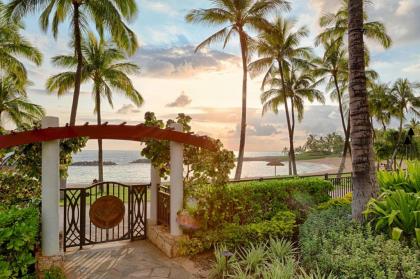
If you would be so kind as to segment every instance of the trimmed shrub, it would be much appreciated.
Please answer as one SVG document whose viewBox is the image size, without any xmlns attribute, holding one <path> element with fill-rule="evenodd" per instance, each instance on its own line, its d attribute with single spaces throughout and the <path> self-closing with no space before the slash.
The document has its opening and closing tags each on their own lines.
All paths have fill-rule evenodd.
<svg viewBox="0 0 420 279">
<path fill-rule="evenodd" d="M 268 239 L 273 238 L 291 238 L 295 232 L 296 226 L 296 217 L 291 211 L 280 211 L 270 220 L 243 225 L 231 223 L 226 224 L 223 228 L 215 229 L 217 230 L 201 231 L 196 233 L 190 237 L 184 237 L 180 239 L 178 243 L 179 247 L 179 251 L 181 255 L 194 255 L 209 249 L 215 245 L 222 244 L 230 249 L 234 250 L 240 247 L 246 247 L 252 244 L 264 242 Z"/>
<path fill-rule="evenodd" d="M 309 210 L 317 205 L 330 199 L 328 193 L 333 187 L 329 181 L 315 178 L 295 178 L 293 179 L 273 180 L 232 183 L 222 187 L 215 187 L 211 185 L 203 185 L 195 187 L 188 194 L 190 199 L 196 200 L 196 215 L 200 217 L 203 221 L 205 228 L 216 228 L 224 226 L 227 223 L 233 223 L 242 225 L 270 220 L 275 216 L 277 212 L 284 210 L 291 210 L 295 212 L 298 219 L 304 219 Z"/>
<path fill-rule="evenodd" d="M 39 228 L 39 213 L 36 207 L 26 207 L 24 208 L 12 207 L 8 209 L 0 209 L 0 278 L 21 278 L 33 271 L 31 269 L 35 263 L 34 250 L 37 239 Z"/>
<path fill-rule="evenodd" d="M 19 204 L 25 204 L 33 200 L 39 200 L 41 193 L 41 186 L 39 180 L 30 177 L 19 173 L 14 172 L 2 171 L 0 174 L 0 205 L 7 206 Z"/>
<path fill-rule="evenodd" d="M 352 192 L 346 194 L 346 195 L 342 197 L 334 198 L 326 202 L 320 204 L 316 209 L 323 210 L 333 207 L 340 207 L 348 205 L 351 205 L 352 201 Z"/>
<path fill-rule="evenodd" d="M 355 279 L 364 278 L 387 279 L 393 278 L 398 279 L 402 278 L 411 279 L 419 278 L 420 274 L 420 251 L 408 247 L 399 242 L 387 238 L 383 235 L 374 235 L 369 225 L 363 226 L 355 223 L 351 221 L 351 209 L 349 205 L 342 207 L 332 207 L 329 209 L 315 212 L 309 215 L 307 220 L 300 228 L 300 245 L 303 262 L 307 268 L 314 269 L 319 268 L 321 272 L 326 274 L 331 273 L 339 278 Z"/>
</svg>

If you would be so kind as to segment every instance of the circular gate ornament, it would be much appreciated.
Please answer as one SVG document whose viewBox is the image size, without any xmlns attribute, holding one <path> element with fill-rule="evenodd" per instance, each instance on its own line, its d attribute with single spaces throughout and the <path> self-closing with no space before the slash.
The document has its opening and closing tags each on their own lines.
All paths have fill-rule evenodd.
<svg viewBox="0 0 420 279">
<path fill-rule="evenodd" d="M 89 216 L 92 223 L 96 226 L 102 229 L 108 229 L 112 228 L 116 226 L 121 222 L 124 217 L 125 213 L 125 207 L 123 201 L 117 197 L 113 196 L 104 196 L 97 199 L 91 206 L 89 212 Z"/>
</svg>

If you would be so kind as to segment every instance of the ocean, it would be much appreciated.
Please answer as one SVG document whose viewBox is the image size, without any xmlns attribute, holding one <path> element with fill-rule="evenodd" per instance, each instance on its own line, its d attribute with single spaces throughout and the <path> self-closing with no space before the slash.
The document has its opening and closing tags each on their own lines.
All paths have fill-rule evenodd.
<svg viewBox="0 0 420 279">
<path fill-rule="evenodd" d="M 136 150 L 104 150 L 104 161 L 111 161 L 116 163 L 117 165 L 104 166 L 104 180 L 109 181 L 115 181 L 123 183 L 146 183 L 150 182 L 150 163 L 137 163 L 131 164 L 131 162 L 141 158 L 140 151 Z M 79 185 L 88 184 L 98 177 L 98 170 L 97 166 L 70 166 L 67 181 L 68 185 Z M 245 161 L 243 167 L 242 177 L 259 177 L 274 176 L 274 166 L 267 166 L 267 162 L 259 161 Z M 297 163 L 298 174 L 303 174 L 327 171 L 332 167 L 328 165 L 308 162 L 298 162 Z M 97 150 L 84 150 L 73 155 L 73 162 L 88 161 L 97 161 Z M 280 156 L 282 152 L 246 152 L 244 157 Z M 277 167 L 277 175 L 288 175 L 287 161 L 284 166 Z M 232 169 L 231 176 L 233 179 L 234 173 Z"/>
</svg>

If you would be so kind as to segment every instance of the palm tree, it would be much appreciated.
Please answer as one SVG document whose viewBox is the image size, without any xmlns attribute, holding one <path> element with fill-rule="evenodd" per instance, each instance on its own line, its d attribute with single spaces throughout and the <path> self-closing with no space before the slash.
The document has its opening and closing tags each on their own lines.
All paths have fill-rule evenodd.
<svg viewBox="0 0 420 279">
<path fill-rule="evenodd" d="M 394 105 L 396 100 L 391 93 L 391 89 L 390 89 L 388 84 L 384 83 L 373 83 L 369 88 L 368 94 L 369 108 L 370 113 L 372 120 L 371 119 L 372 125 L 373 130 L 373 119 L 381 123 L 383 131 L 386 131 L 388 125 L 389 125 L 391 118 L 395 113 Z"/>
<path fill-rule="evenodd" d="M 348 0 L 348 28 L 349 68 L 349 93 L 350 101 L 349 105 L 350 113 L 352 159 L 353 175 L 353 187 L 352 218 L 359 221 L 363 220 L 363 212 L 370 198 L 375 197 L 379 191 L 376 179 L 376 173 L 373 149 L 372 131 L 370 122 L 367 92 L 365 68 L 364 33 L 364 23 L 363 0 Z"/>
<path fill-rule="evenodd" d="M 420 84 L 411 82 L 407 79 L 399 78 L 393 85 L 391 89 L 391 93 L 393 98 L 395 111 L 395 115 L 399 120 L 399 130 L 397 144 L 393 153 L 391 160 L 391 165 L 395 160 L 398 150 L 402 142 L 403 128 L 403 121 L 406 119 L 405 116 L 409 111 L 413 112 L 416 116 L 420 115 L 419 109 L 420 107 L 420 97 L 417 97 L 416 90 L 420 88 Z"/>
<path fill-rule="evenodd" d="M 303 121 L 305 99 L 312 103 L 316 100 L 322 103 L 326 102 L 322 93 L 322 92 L 316 89 L 316 84 L 311 74 L 307 71 L 299 71 L 292 68 L 291 70 L 285 71 L 286 86 L 286 90 L 282 90 L 282 83 L 281 79 L 277 78 L 275 74 L 265 80 L 267 86 L 269 84 L 271 88 L 261 94 L 261 100 L 263 104 L 263 115 L 268 111 L 272 111 L 277 114 L 279 112 L 278 108 L 284 105 L 289 99 L 291 107 L 291 113 L 290 117 L 291 121 L 291 132 L 289 133 L 292 143 L 294 140 L 294 134 L 296 122 L 296 114 L 299 122 Z M 290 159 L 289 162 L 289 174 L 292 174 L 293 165 Z M 294 170 L 293 174 L 298 174 Z M 294 146 L 290 146 L 292 147 L 294 152 Z"/>
<path fill-rule="evenodd" d="M 278 100 L 284 105 L 289 135 L 289 147 L 290 161 L 292 162 L 293 174 L 297 174 L 293 138 L 293 126 L 290 108 L 294 106 L 287 101 L 291 94 L 287 89 L 287 79 L 286 74 L 293 66 L 308 66 L 308 62 L 311 56 L 311 50 L 307 47 L 299 47 L 300 40 L 308 35 L 308 31 L 306 27 L 301 27 L 294 31 L 294 23 L 280 18 L 276 18 L 273 23 L 267 23 L 262 29 L 255 44 L 255 48 L 259 56 L 257 60 L 251 63 L 249 66 L 252 76 L 265 72 L 265 76 L 262 85 L 262 90 L 268 84 L 266 80 L 275 80 L 273 77 L 279 78 L 279 86 L 272 90 L 281 90 L 282 97 Z"/>
<path fill-rule="evenodd" d="M 225 47 L 235 33 L 238 35 L 240 44 L 243 70 L 242 93 L 241 131 L 238 158 L 235 176 L 235 179 L 240 179 L 241 175 L 244 154 L 246 130 L 247 89 L 247 84 L 248 66 L 250 55 L 250 44 L 252 40 L 248 34 L 248 30 L 260 27 L 266 24 L 265 16 L 277 8 L 287 10 L 291 9 L 289 3 L 284 0 L 215 0 L 211 1 L 214 5 L 212 8 L 204 9 L 195 9 L 190 11 L 186 16 L 187 22 L 199 23 L 203 23 L 211 25 L 228 25 L 206 39 L 196 47 L 197 51 L 214 43 L 223 42 L 223 47 Z"/>
<path fill-rule="evenodd" d="M 420 120 L 419 122 L 416 118 L 412 118 L 409 123 L 408 123 L 404 126 L 408 129 L 411 129 L 416 130 L 416 129 L 420 128 Z"/>
<path fill-rule="evenodd" d="M 120 49 L 102 40 L 97 40 L 95 36 L 90 33 L 86 39 L 82 40 L 81 46 L 83 57 L 83 66 L 81 82 L 91 82 L 93 86 L 92 91 L 93 98 L 95 101 L 95 106 L 94 111 L 97 116 L 97 124 L 101 125 L 101 98 L 105 98 L 112 107 L 112 96 L 114 91 L 121 93 L 128 98 L 137 106 L 142 105 L 143 99 L 139 92 L 135 89 L 128 75 L 137 73 L 139 69 L 137 65 L 125 61 L 125 55 Z M 47 88 L 50 92 L 57 91 L 59 96 L 68 92 L 74 85 L 76 81 L 76 72 L 72 71 L 77 67 L 78 61 L 77 57 L 70 55 L 57 56 L 52 58 L 54 65 L 67 68 L 71 70 L 56 75 L 49 78 L 47 82 Z M 103 181 L 103 161 L 102 140 L 98 138 L 98 143 L 99 181 Z"/>
<path fill-rule="evenodd" d="M 77 108 L 80 92 L 83 56 L 81 46 L 82 36 L 82 32 L 87 30 L 89 24 L 89 20 L 92 20 L 98 31 L 101 34 L 108 30 L 119 47 L 126 49 L 132 53 L 137 49 L 138 45 L 137 40 L 135 35 L 124 22 L 124 20 L 130 20 L 134 18 L 137 12 L 136 0 L 103 0 L 99 1 L 77 0 L 12 0 L 7 7 L 7 16 L 15 20 L 19 20 L 25 15 L 29 13 L 41 10 L 40 23 L 43 30 L 46 31 L 50 25 L 53 33 L 54 38 L 57 37 L 59 25 L 66 21 L 71 21 L 71 33 L 73 37 L 73 43 L 78 63 L 77 64 L 71 113 L 70 120 L 70 125 L 74 125 L 76 121 Z M 50 23 L 50 18 L 52 18 L 52 22 Z"/>
<path fill-rule="evenodd" d="M 44 116 L 44 111 L 42 107 L 38 105 L 32 103 L 28 101 L 27 96 L 25 89 L 27 83 L 22 85 L 22 81 L 18 81 L 15 77 L 11 76 L 5 76 L 0 79 L 0 124 L 3 124 L 2 121 L 7 117 L 18 127 L 38 121 Z M 2 129 L 2 125 L 0 125 Z"/>
<path fill-rule="evenodd" d="M 19 33 L 23 26 L 20 22 L 8 22 L 4 14 L 5 12 L 5 5 L 0 1 L 0 69 L 2 73 L 9 76 L 12 75 L 16 77 L 18 81 L 21 81 L 24 85 L 27 80 L 27 72 L 25 66 L 19 59 L 23 57 L 36 64 L 36 65 L 40 65 L 42 61 L 42 55 L 39 50 L 34 47 Z"/>
<path fill-rule="evenodd" d="M 318 45 L 323 42 L 327 42 L 332 39 L 343 38 L 349 33 L 348 23 L 349 19 L 349 4 L 350 0 L 341 0 L 341 6 L 336 13 L 328 13 L 321 17 L 319 21 L 320 27 L 325 29 L 317 36 L 315 41 L 316 45 Z M 380 44 L 385 48 L 389 48 L 392 44 L 392 40 L 389 35 L 387 35 L 386 29 L 383 23 L 377 21 L 373 21 L 369 22 L 367 13 L 364 12 L 362 16 L 363 23 L 362 24 L 362 30 L 364 31 L 364 35 L 368 38 L 374 40 Z M 372 2 L 369 0 L 363 0 L 362 5 L 366 5 Z"/>
</svg>

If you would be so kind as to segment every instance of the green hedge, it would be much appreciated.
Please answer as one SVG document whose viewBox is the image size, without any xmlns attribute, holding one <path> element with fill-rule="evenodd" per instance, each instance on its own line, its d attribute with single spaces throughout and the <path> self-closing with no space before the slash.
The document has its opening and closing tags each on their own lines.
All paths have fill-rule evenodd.
<svg viewBox="0 0 420 279">
<path fill-rule="evenodd" d="M 40 181 L 34 178 L 14 172 L 4 171 L 0 171 L 0 204 L 3 206 L 7 206 L 21 204 L 25 204 L 33 200 L 40 199 L 41 192 L 41 188 Z"/>
<path fill-rule="evenodd" d="M 261 222 L 267 220 L 271 220 L 277 212 L 284 210 L 292 210 L 296 215 L 299 220 L 304 219 L 309 210 L 317 205 L 330 199 L 328 192 L 333 189 L 332 184 L 328 181 L 316 178 L 297 178 L 293 179 L 272 180 L 232 183 L 222 187 L 216 187 L 209 185 L 198 186 L 189 192 L 189 197 L 196 201 L 195 210 L 196 214 L 201 217 L 206 228 L 217 228 L 223 226 L 227 223 L 233 223 L 242 225 Z"/>
<path fill-rule="evenodd" d="M 0 209 L 0 278 L 23 278 L 29 273 L 34 272 L 31 269 L 35 263 L 34 250 L 37 239 L 39 228 L 39 213 L 37 208 L 31 206 L 23 208 L 13 207 L 6 209 Z"/>
<path fill-rule="evenodd" d="M 300 236 L 299 240 L 303 262 L 308 269 L 315 269 L 319 268 L 322 273 L 331 273 L 340 278 L 354 279 L 365 278 L 385 279 L 398 278 L 404 278 L 409 279 L 420 278 L 420 251 L 403 245 L 400 242 L 388 239 L 385 235 L 374 235 L 370 227 L 357 224 L 351 221 L 351 210 L 350 206 L 345 206 L 341 207 L 332 207 L 326 210 L 315 212 L 309 215 L 307 220 L 300 228 Z"/>
<path fill-rule="evenodd" d="M 235 250 L 241 247 L 246 247 L 252 244 L 265 242 L 271 238 L 277 239 L 284 238 L 291 238 L 295 232 L 296 226 L 296 215 L 289 211 L 279 211 L 272 219 L 256 223 L 253 223 L 242 225 L 231 223 L 226 224 L 223 228 L 198 232 L 191 237 L 187 236 L 180 240 L 179 244 L 181 255 L 193 255 L 207 250 L 216 245 L 222 244 L 223 245 L 231 250 Z"/>
</svg>

